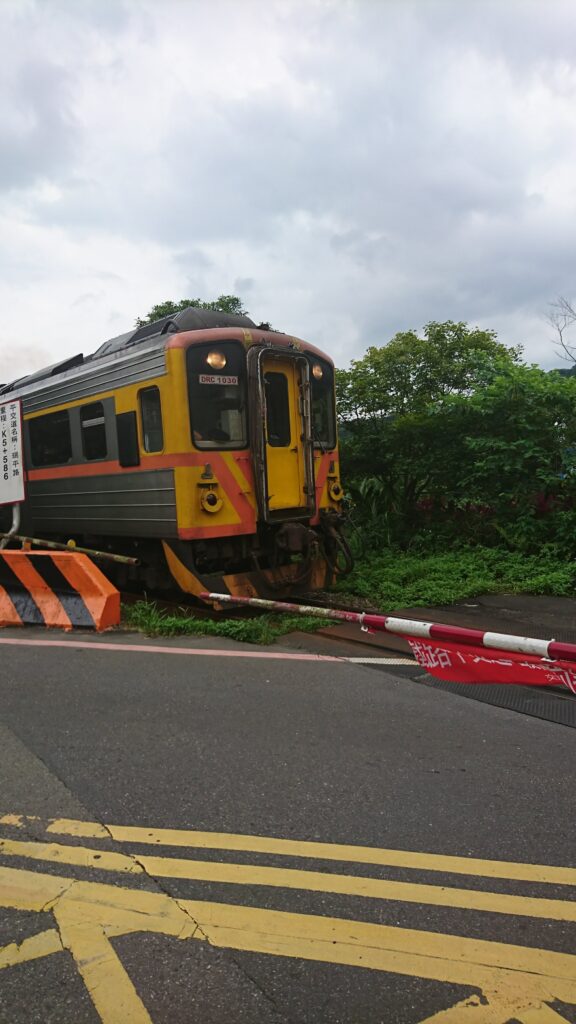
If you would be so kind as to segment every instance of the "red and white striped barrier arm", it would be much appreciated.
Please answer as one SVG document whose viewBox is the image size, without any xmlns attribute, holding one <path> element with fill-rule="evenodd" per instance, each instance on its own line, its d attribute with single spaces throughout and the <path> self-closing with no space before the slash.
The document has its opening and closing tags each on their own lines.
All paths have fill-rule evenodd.
<svg viewBox="0 0 576 1024">
<path fill-rule="evenodd" d="M 227 603 L 260 608 L 267 611 L 307 615 L 329 620 L 358 623 L 364 630 L 388 632 L 405 638 L 410 645 L 417 661 L 433 675 L 448 681 L 478 683 L 508 683 L 565 686 L 576 694 L 576 644 L 504 634 L 418 620 L 316 607 L 256 598 L 239 597 L 205 592 L 200 597 L 220 604 Z"/>
</svg>

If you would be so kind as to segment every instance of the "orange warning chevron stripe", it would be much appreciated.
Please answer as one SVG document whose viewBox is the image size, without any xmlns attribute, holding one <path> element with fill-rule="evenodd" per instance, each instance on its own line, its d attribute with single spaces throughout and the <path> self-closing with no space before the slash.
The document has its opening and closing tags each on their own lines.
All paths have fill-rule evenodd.
<svg viewBox="0 0 576 1024">
<path fill-rule="evenodd" d="M 21 551 L 0 551 L 0 626 L 32 624 L 70 629 L 75 626 L 100 630 L 120 624 L 120 594 L 86 555 L 71 552 Z"/>
<path fill-rule="evenodd" d="M 49 621 L 51 625 L 60 627 L 69 630 L 73 625 L 60 602 L 55 601 L 55 596 L 35 567 L 31 560 L 26 556 L 15 559 L 10 559 L 10 568 L 22 584 L 24 593 L 28 595 L 25 599 L 34 602 L 45 623 Z M 0 567 L 0 580 L 2 577 L 2 571 Z"/>
<path fill-rule="evenodd" d="M 21 625 L 22 621 L 7 593 L 0 584 L 0 626 L 17 625 Z"/>
</svg>

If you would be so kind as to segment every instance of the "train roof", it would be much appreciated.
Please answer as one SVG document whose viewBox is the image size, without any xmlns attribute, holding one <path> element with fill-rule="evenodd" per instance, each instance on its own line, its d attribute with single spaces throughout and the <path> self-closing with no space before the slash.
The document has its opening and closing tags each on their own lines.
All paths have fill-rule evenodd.
<svg viewBox="0 0 576 1024">
<path fill-rule="evenodd" d="M 109 340 L 102 345 L 90 358 L 95 359 L 102 358 L 124 350 L 132 346 L 153 338 L 181 332 L 227 327 L 240 327 L 244 329 L 257 329 L 257 325 L 248 316 L 231 314 L 213 310 L 205 310 L 194 307 L 189 307 L 176 314 L 170 315 Z"/>
<path fill-rule="evenodd" d="M 108 340 L 93 353 L 87 356 L 80 354 L 58 362 L 12 382 L 0 386 L 0 399 L 22 397 L 25 411 L 29 413 L 64 404 L 121 386 L 147 380 L 165 372 L 165 349 L 179 346 L 178 335 L 198 333 L 198 341 L 205 341 L 211 334 L 215 341 L 222 341 L 228 330 L 237 337 L 249 332 L 254 341 L 269 345 L 274 343 L 297 348 L 326 359 L 326 355 L 312 345 L 272 329 L 265 325 L 260 326 L 246 316 L 189 307 L 175 314 L 144 325 Z M 183 338 L 184 347 L 193 342 Z"/>
<path fill-rule="evenodd" d="M 118 357 L 133 347 L 147 342 L 146 348 L 164 348 L 167 340 L 167 336 L 187 331 L 199 331 L 216 328 L 237 327 L 247 330 L 257 329 L 257 324 L 247 316 L 231 314 L 215 310 L 206 310 L 193 307 L 189 307 L 184 310 L 136 328 L 106 341 L 93 353 L 87 356 L 80 354 L 73 356 L 6 384 L 0 384 L 0 395 L 8 395 L 34 384 L 65 373 L 78 367 L 103 359 Z"/>
</svg>

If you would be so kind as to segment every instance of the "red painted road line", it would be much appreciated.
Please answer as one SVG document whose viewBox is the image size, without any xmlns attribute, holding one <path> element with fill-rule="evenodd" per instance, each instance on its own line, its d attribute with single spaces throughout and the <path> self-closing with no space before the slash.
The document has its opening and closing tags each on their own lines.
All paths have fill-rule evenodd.
<svg viewBox="0 0 576 1024">
<path fill-rule="evenodd" d="M 348 659 L 325 655 L 243 651 L 194 648 L 185 648 L 132 644 L 96 642 L 69 640 L 42 640 L 7 638 L 0 638 L 0 644 L 19 646 L 50 647 L 69 647 L 85 649 L 129 652 L 229 657 L 240 658 L 307 661 L 324 662 L 344 662 Z"/>
</svg>

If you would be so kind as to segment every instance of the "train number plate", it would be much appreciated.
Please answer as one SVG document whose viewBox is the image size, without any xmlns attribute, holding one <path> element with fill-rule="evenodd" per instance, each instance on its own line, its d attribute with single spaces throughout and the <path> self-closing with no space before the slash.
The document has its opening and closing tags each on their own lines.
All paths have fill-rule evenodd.
<svg viewBox="0 0 576 1024">
<path fill-rule="evenodd" d="M 220 374 L 216 375 L 208 374 L 199 374 L 199 384 L 206 384 L 233 385 L 238 385 L 239 380 L 238 376 L 224 375 Z"/>
</svg>

